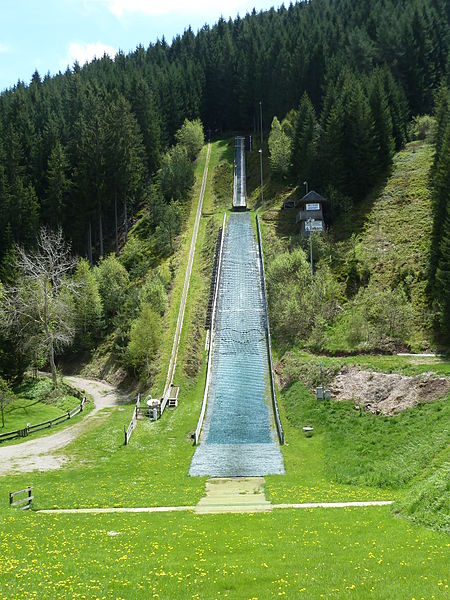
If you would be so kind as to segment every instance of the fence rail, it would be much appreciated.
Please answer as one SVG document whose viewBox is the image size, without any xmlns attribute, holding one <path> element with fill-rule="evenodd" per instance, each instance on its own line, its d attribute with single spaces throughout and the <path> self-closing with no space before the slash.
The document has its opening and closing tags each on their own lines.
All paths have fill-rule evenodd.
<svg viewBox="0 0 450 600">
<path fill-rule="evenodd" d="M 16 507 L 22 509 L 20 510 L 25 510 L 31 508 L 32 501 L 34 497 L 32 494 L 32 487 L 30 486 L 25 489 L 14 492 L 9 492 L 9 501 L 10 507 Z M 23 498 L 19 498 L 18 500 L 14 500 L 15 497 L 22 495 L 23 494 L 28 494 Z"/>
<path fill-rule="evenodd" d="M 276 391 L 275 385 L 271 346 L 271 338 L 269 321 L 265 274 L 261 232 L 258 211 L 256 217 L 257 232 L 261 266 L 263 301 L 265 309 L 268 353 L 272 396 L 274 415 L 280 443 L 282 446 L 284 443 L 284 433 L 279 413 Z"/>
<path fill-rule="evenodd" d="M 136 403 L 131 420 L 127 429 L 124 425 L 125 445 L 128 445 L 129 441 L 134 430 L 136 428 L 138 415 L 140 408 L 140 395 L 139 393 L 137 399 Z"/>
<path fill-rule="evenodd" d="M 214 296 L 211 314 L 211 320 L 208 353 L 208 358 L 207 371 L 203 398 L 201 410 L 197 426 L 194 435 L 194 444 L 197 445 L 199 441 L 205 415 L 206 411 L 207 401 L 211 372 L 211 368 L 213 349 L 215 322 L 216 309 L 219 286 L 220 278 L 220 274 L 222 261 L 223 245 L 225 233 L 226 219 L 226 212 L 224 215 L 221 233 L 220 247 L 218 257 Z"/>
<path fill-rule="evenodd" d="M 36 432 L 43 429 L 50 428 L 72 418 L 83 411 L 84 406 L 87 398 L 83 397 L 79 405 L 73 409 L 55 418 L 33 425 L 28 425 L 24 428 L 13 431 L 0 434 L 0 442 L 14 439 L 22 437 L 27 437 L 32 433 Z"/>
</svg>

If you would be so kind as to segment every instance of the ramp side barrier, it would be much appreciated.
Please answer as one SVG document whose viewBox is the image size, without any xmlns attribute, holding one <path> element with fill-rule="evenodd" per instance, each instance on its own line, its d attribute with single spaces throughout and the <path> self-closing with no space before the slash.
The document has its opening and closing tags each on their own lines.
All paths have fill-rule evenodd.
<svg viewBox="0 0 450 600">
<path fill-rule="evenodd" d="M 268 349 L 269 365 L 270 376 L 273 406 L 275 420 L 280 444 L 283 445 L 285 441 L 284 437 L 284 433 L 279 413 L 274 377 L 274 373 L 271 346 L 271 338 L 269 321 L 268 310 L 266 286 L 262 240 L 260 226 L 259 215 L 257 210 L 256 217 L 257 233 L 260 258 L 262 283 L 263 301 L 265 313 L 265 320 L 267 336 L 266 335 Z"/>
<path fill-rule="evenodd" d="M 208 393 L 211 374 L 211 367 L 213 351 L 216 309 L 220 278 L 220 274 L 222 262 L 224 235 L 225 235 L 226 219 L 226 214 L 225 212 L 223 220 L 217 270 L 213 305 L 211 315 L 211 324 L 208 349 L 208 358 L 207 371 L 203 398 L 201 410 L 197 426 L 194 435 L 194 444 L 197 445 L 199 441 L 205 415 L 206 411 Z"/>
</svg>

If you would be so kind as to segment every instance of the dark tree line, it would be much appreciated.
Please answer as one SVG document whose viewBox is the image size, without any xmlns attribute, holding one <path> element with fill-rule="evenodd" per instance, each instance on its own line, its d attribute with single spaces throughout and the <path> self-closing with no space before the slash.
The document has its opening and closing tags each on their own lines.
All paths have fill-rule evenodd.
<svg viewBox="0 0 450 600">
<path fill-rule="evenodd" d="M 345 195 L 356 201 L 361 200 L 390 166 L 394 152 L 402 147 L 407 139 L 407 129 L 409 121 L 409 109 L 403 90 L 395 80 L 390 69 L 386 66 L 375 68 L 369 76 L 361 76 L 345 66 L 336 81 L 329 84 L 325 94 L 322 111 L 318 116 L 307 93 L 303 94 L 296 114 L 289 113 L 282 125 L 291 139 L 292 148 L 290 168 L 292 178 L 300 184 L 305 180 L 323 193 Z"/>
<path fill-rule="evenodd" d="M 297 156 L 315 146 L 316 124 L 320 120 L 322 164 L 327 166 L 320 176 L 357 196 L 389 162 L 393 144 L 398 148 L 403 144 L 405 123 L 412 115 L 429 113 L 448 60 L 450 10 L 447 0 L 311 0 L 226 21 L 222 19 L 213 27 L 205 26 L 196 34 L 189 28 L 169 44 L 163 39 L 145 49 L 142 45 L 128 55 L 120 53 L 113 60 L 106 56 L 82 67 L 78 65 L 53 77 L 34 74 L 29 85 L 20 82 L 0 96 L 0 267 L 3 280 L 7 275 L 14 241 L 28 248 L 34 244 L 39 227 L 61 225 L 76 252 L 96 259 L 126 236 L 128 223 L 161 165 L 161 159 L 185 119 L 201 118 L 205 128 L 214 131 L 257 128 L 259 100 L 264 104 L 264 129 L 268 129 L 274 115 L 285 116 L 292 107 L 301 107 L 295 130 Z M 367 171 L 350 165 L 356 156 L 359 165 L 367 165 Z M 351 139 L 353 155 L 343 137 L 343 133 Z"/>
<path fill-rule="evenodd" d="M 450 94 L 449 87 L 443 84 L 439 90 L 436 101 L 436 124 L 435 143 L 436 151 L 432 174 L 432 181 L 434 221 L 432 236 L 432 246 L 430 270 L 430 290 L 436 305 L 436 312 L 437 316 L 436 327 L 440 339 L 446 343 L 450 343 Z"/>
</svg>

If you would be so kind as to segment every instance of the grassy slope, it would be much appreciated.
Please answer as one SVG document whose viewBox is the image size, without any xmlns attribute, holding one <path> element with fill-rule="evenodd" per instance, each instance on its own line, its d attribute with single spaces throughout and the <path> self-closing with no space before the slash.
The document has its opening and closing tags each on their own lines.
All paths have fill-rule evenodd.
<svg viewBox="0 0 450 600">
<path fill-rule="evenodd" d="M 370 285 L 379 290 L 403 286 L 414 310 L 414 331 L 410 344 L 418 351 L 431 345 L 431 317 L 426 296 L 427 274 L 431 246 L 432 208 L 429 178 L 433 157 L 433 146 L 427 142 L 412 142 L 403 150 L 395 155 L 391 174 L 382 188 L 371 195 L 348 216 L 338 219 L 334 227 L 334 235 L 337 241 L 337 252 L 344 256 L 353 249 L 362 269 L 370 273 Z M 330 342 L 330 347 L 342 349 L 342 342 L 336 340 Z M 349 238 L 350 234 L 356 234 L 356 244 L 352 247 L 353 242 Z M 342 337 L 342 331 L 337 327 L 337 335 Z"/>
<path fill-rule="evenodd" d="M 351 594 L 356 598 L 380 598 L 443 597 L 446 593 L 446 536 L 394 518 L 387 508 L 320 511 L 279 511 L 263 515 L 223 515 L 195 516 L 190 514 L 68 515 L 25 514 L 7 509 L 7 490 L 33 484 L 37 507 L 66 506 L 135 506 L 165 504 L 195 504 L 204 492 L 204 478 L 189 478 L 187 474 L 194 449 L 189 436 L 197 421 L 204 384 L 204 361 L 198 376 L 190 381 L 183 372 L 191 337 L 188 327 L 183 337 L 176 379 L 182 386 L 179 407 L 156 423 L 140 421 L 129 446 L 124 448 L 122 426 L 129 418 L 133 407 L 113 408 L 103 428 L 88 431 L 62 452 L 77 460 L 58 471 L 0 478 L 0 545 L 3 560 L 0 596 L 10 599 L 28 597 L 51 598 L 113 597 L 120 598 L 229 598 L 318 597 L 339 598 Z M 288 474 L 267 478 L 267 493 L 273 501 L 349 500 L 393 497 L 392 490 L 339 484 L 330 479 L 323 439 L 319 434 L 307 440 L 286 417 L 287 402 L 283 399 L 281 409 L 288 443 L 283 449 Z M 207 283 L 202 268 L 203 257 L 197 251 L 187 314 L 187 324 L 195 303 L 202 301 Z M 223 202 L 212 204 L 211 179 L 208 184 L 205 212 L 215 205 L 217 222 L 221 221 Z M 212 160 L 218 162 L 230 152 L 218 142 L 213 148 Z M 205 241 L 205 218 L 201 221 L 199 245 Z"/>
</svg>

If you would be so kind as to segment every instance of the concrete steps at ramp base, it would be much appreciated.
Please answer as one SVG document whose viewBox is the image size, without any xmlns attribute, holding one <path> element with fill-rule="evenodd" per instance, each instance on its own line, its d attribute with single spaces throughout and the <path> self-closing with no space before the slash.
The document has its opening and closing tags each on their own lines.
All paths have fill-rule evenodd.
<svg viewBox="0 0 450 600">
<path fill-rule="evenodd" d="M 206 482 L 206 495 L 202 498 L 194 509 L 195 514 L 239 513 L 270 512 L 272 509 L 271 503 L 266 500 L 264 492 L 264 478 L 260 477 L 242 478 L 219 478 L 211 479 Z"/>
<path fill-rule="evenodd" d="M 270 474 L 285 474 L 283 458 L 279 446 L 274 443 L 236 444 L 211 444 L 204 440 L 197 448 L 192 461 L 189 473 L 192 476 L 207 476 L 220 478 L 225 477 L 260 477 Z"/>
</svg>

